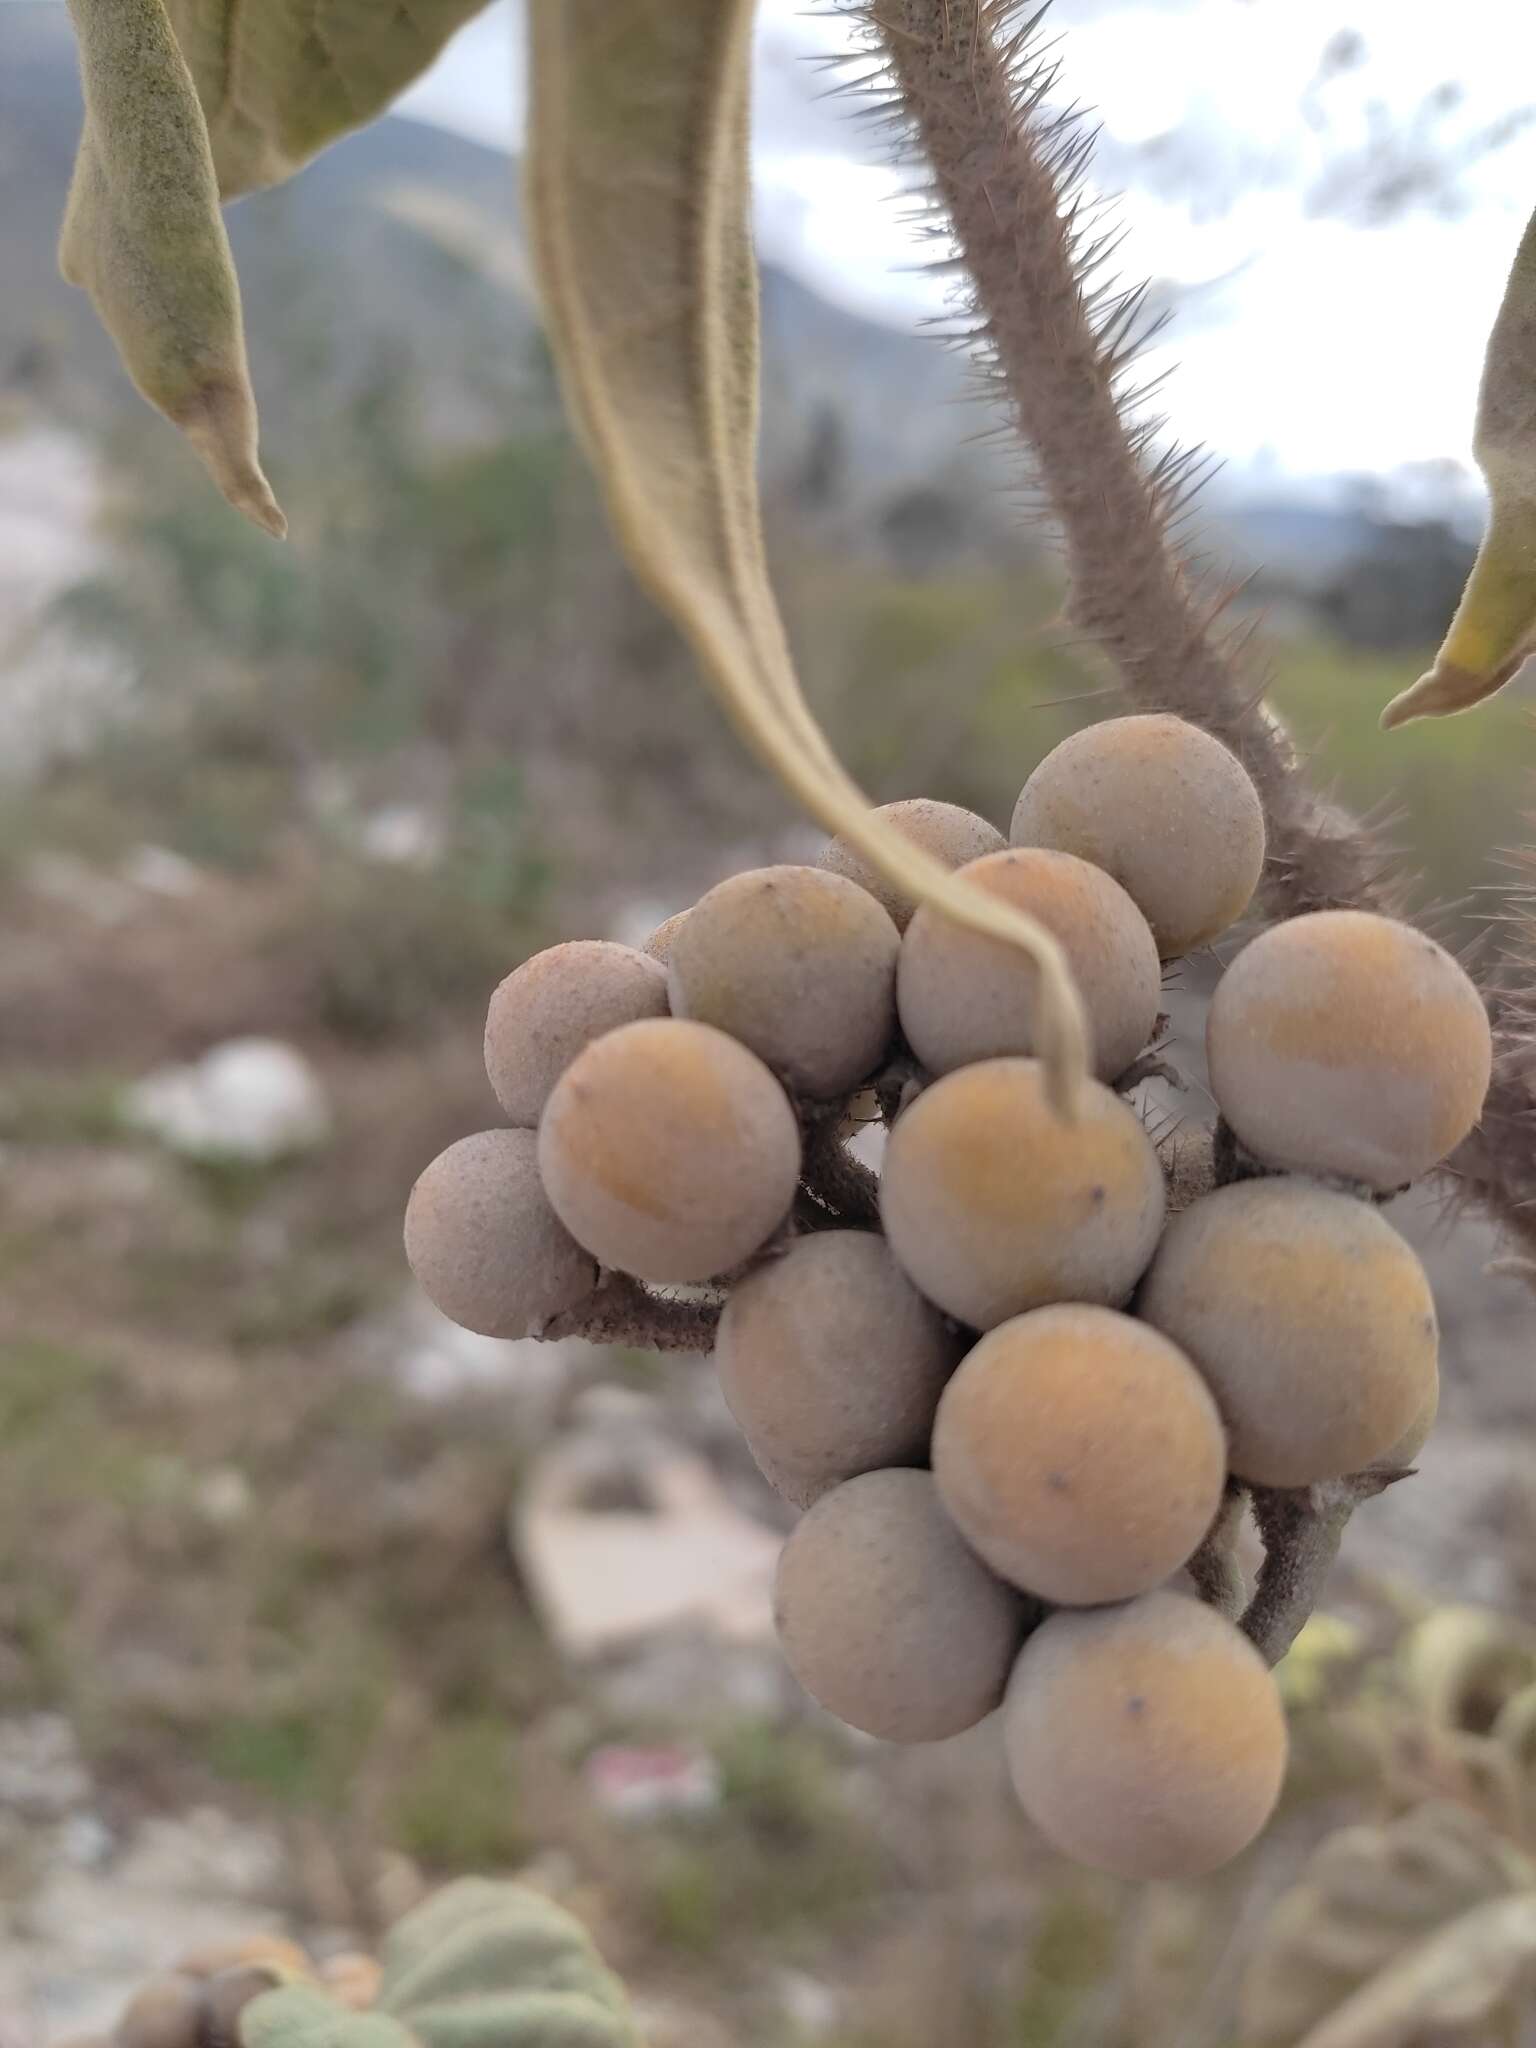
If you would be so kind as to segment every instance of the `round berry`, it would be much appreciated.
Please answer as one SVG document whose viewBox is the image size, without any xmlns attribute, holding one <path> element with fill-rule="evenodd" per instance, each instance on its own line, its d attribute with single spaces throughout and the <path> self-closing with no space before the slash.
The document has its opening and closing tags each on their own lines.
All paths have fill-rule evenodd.
<svg viewBox="0 0 1536 2048">
<path fill-rule="evenodd" d="M 936 1741 L 972 1727 L 998 1705 L 1028 1616 L 1024 1601 L 994 1577 L 964 1544 L 939 1503 L 930 1473 L 889 1469 L 854 1477 L 821 1498 L 799 1522 L 782 1552 L 775 1585 L 775 1616 L 784 1656 L 799 1682 L 825 1709 L 855 1728 L 892 1742 Z"/>
<path fill-rule="evenodd" d="M 1058 1849 L 1080 1862 L 1131 1879 L 1175 1879 L 1202 1876 L 1232 1859 L 1258 1836 L 1276 1805 L 1288 1756 L 1285 1720 L 1276 1684 L 1249 1639 L 1213 1609 L 1173 1592 L 1155 1590 L 1125 1605 L 1053 1614 L 1026 1641 L 1010 1681 L 1004 1715 L 1004 1740 L 1012 1780 L 1025 1812 Z"/>
<path fill-rule="evenodd" d="M 795 1196 L 800 1160 L 799 1124 L 783 1089 L 755 1054 L 723 1032 L 698 1022 L 669 1018 L 630 1023 L 592 1042 L 567 1069 L 550 1096 L 538 1132 L 538 1160 L 550 1202 L 567 1229 L 601 1264 L 658 1283 L 691 1283 L 720 1276 L 756 1252 L 784 1219 Z"/>
<path fill-rule="evenodd" d="M 1438 1338 L 1433 1299 L 1423 1267 L 1407 1244 L 1371 1205 L 1301 1179 L 1279 1176 L 1229 1185 L 1195 1202 L 1169 1225 L 1143 1286 L 1137 1312 L 1189 1354 L 1210 1385 L 1230 1434 L 1230 1462 L 1234 1473 L 1257 1484 L 1295 1488 L 1362 1469 L 1412 1429 L 1436 1388 Z"/>
<path fill-rule="evenodd" d="M 1155 1330 L 1106 1308 L 1073 1304 L 1043 1308 L 1004 1322 L 980 1339 L 942 1395 L 933 1440 L 933 1469 L 941 1498 L 967 1541 L 1003 1578 L 1055 1604 L 1084 1605 L 1125 1599 L 1160 1584 L 1187 1561 L 1205 1536 L 1220 1506 L 1226 1471 L 1225 1439 L 1214 1399 L 1188 1358 Z"/>
<path fill-rule="evenodd" d="M 404 1224 L 405 1255 L 421 1287 L 443 1314 L 467 1329 L 499 1339 L 537 1335 L 547 1322 L 591 1294 L 598 1278 L 595 1264 L 559 1220 L 544 1193 L 538 1168 L 536 1135 L 531 1131 L 496 1129 L 469 1136 L 452 1145 L 426 1168 L 411 1191 Z"/>
<path fill-rule="evenodd" d="M 966 865 L 960 876 L 1033 918 L 1059 941 L 1084 1005 L 1090 1029 L 1094 1070 L 1102 1080 L 1113 1081 L 1130 1066 L 1151 1038 L 1159 1006 L 1161 973 L 1157 950 L 1145 919 L 1125 891 L 1107 874 L 1070 854 L 1033 849 L 998 852 Z M 897 982 L 900 1021 L 910 1046 L 923 1066 L 939 1075 L 990 1057 L 1036 1053 L 1035 1022 L 1036 972 L 1016 947 L 959 925 L 933 904 L 918 909 L 902 943 Z"/>
<path fill-rule="evenodd" d="M 1491 1031 L 1482 999 L 1461 966 L 1430 937 L 1396 920 L 1360 911 L 1321 911 L 1266 929 L 1238 954 L 1217 987 L 1206 1021 L 1212 1091 L 1237 1138 L 1261 1161 L 1284 1170 L 1347 1178 L 1383 1192 L 1401 1188 L 1445 1158 L 1473 1128 L 1481 1113 L 1491 1071 Z"/>
<path fill-rule="evenodd" d="M 910 842 L 952 871 L 982 856 L 1002 849 L 1006 844 L 1003 834 L 980 815 L 956 805 L 925 798 L 903 799 L 878 807 L 875 814 Z M 832 838 L 820 857 L 817 866 L 854 882 L 876 898 L 887 911 L 899 931 L 905 930 L 917 907 L 917 902 L 870 864 L 866 857 L 842 838 Z"/>
<path fill-rule="evenodd" d="M 1166 714 L 1143 714 L 1095 724 L 1061 742 L 1033 771 L 1017 802 L 1010 835 L 1014 845 L 1052 848 L 1076 855 L 1113 875 L 1142 910 L 1163 959 L 1174 958 L 1209 942 L 1242 917 L 1258 885 L 1265 857 L 1265 829 L 1261 803 L 1251 779 L 1233 754 L 1203 730 Z"/>
<path fill-rule="evenodd" d="M 668 1013 L 666 973 L 659 963 L 633 948 L 608 941 L 581 940 L 562 943 L 531 956 L 501 982 L 490 1000 L 483 1047 L 487 1073 L 502 1109 L 514 1124 L 535 1129 L 552 1087 L 573 1058 L 591 1040 L 625 1023 Z"/>
<path fill-rule="evenodd" d="M 1123 1305 L 1153 1254 L 1164 1217 L 1164 1181 L 1154 1149 L 1133 1110 L 1097 1081 L 1086 1084 L 1076 1120 L 1062 1121 L 1048 1099 L 1039 1062 L 1001 1058 L 962 1068 L 923 1091 L 898 1117 L 888 1142 L 881 1177 L 881 1210 L 886 1234 L 899 1262 L 920 1291 L 959 1322 L 983 1330 L 1030 1309 L 1062 1301 Z"/>
</svg>

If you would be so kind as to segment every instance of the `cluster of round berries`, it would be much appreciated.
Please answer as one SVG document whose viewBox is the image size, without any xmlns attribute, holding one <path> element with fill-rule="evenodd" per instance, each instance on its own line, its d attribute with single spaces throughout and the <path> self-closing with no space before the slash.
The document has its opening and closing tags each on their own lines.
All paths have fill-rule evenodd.
<svg viewBox="0 0 1536 2048">
<path fill-rule="evenodd" d="M 1478 993 L 1452 957 L 1414 928 L 1368 913 L 1321 911 L 1266 929 L 1235 956 L 1208 1012 L 1208 1061 L 1232 1173 L 1181 1208 L 1131 1093 L 1158 1026 L 1163 967 L 1225 932 L 1247 910 L 1266 858 L 1261 805 L 1241 764 L 1199 729 L 1155 715 L 1107 722 L 1066 740 L 1028 778 L 1008 842 L 975 814 L 933 801 L 890 804 L 884 815 L 913 841 L 1051 930 L 1085 1001 L 1096 1072 L 1071 1123 L 1054 1114 L 1035 1055 L 1032 969 L 1009 946 L 902 899 L 847 846 L 833 841 L 817 866 L 778 866 L 733 876 L 635 949 L 591 941 L 556 946 L 520 966 L 493 995 L 485 1037 L 489 1077 L 512 1126 L 460 1141 L 426 1170 L 410 1198 L 406 1248 L 423 1287 L 450 1317 L 491 1335 L 529 1334 L 576 1314 L 606 1273 L 723 1295 L 716 1358 L 727 1399 L 765 1476 L 804 1513 L 782 1554 L 775 1604 L 785 1656 L 808 1691 L 851 1726 L 900 1742 L 955 1735 L 1003 1703 L 1007 1758 L 1022 1805 L 1051 1839 L 1081 1860 L 1131 1876 L 1193 1875 L 1235 1855 L 1267 1820 L 1285 1767 L 1285 1728 L 1274 1680 L 1240 1628 L 1175 1585 L 1237 1483 L 1288 1489 L 1409 1461 L 1429 1430 L 1437 1399 L 1437 1320 L 1424 1270 L 1375 1204 L 1440 1161 L 1475 1124 L 1489 1078 L 1490 1030 Z M 890 1126 L 877 1188 L 841 1147 L 870 1102 Z"/>
</svg>

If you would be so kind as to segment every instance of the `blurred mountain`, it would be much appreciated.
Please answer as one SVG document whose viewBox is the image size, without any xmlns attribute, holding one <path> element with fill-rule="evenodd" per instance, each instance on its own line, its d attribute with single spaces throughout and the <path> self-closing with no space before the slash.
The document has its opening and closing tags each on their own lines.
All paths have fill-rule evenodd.
<svg viewBox="0 0 1536 2048">
<path fill-rule="evenodd" d="M 434 428 L 465 439 L 504 414 L 508 365 L 527 364 L 532 387 L 541 373 L 537 318 L 519 214 L 515 165 L 502 153 L 428 125 L 391 116 L 337 144 L 287 186 L 239 201 L 227 216 L 245 298 L 253 371 L 274 459 L 292 415 L 290 396 L 315 375 L 357 384 L 381 364 L 409 364 Z M 921 570 L 970 551 L 1020 547 L 1018 513 L 1005 490 L 1020 474 L 1015 456 L 987 442 L 988 411 L 974 402 L 965 359 L 935 339 L 873 321 L 833 305 L 784 269 L 764 267 L 765 474 L 780 497 L 825 516 L 850 546 L 876 541 L 899 564 Z M 54 251 L 81 114 L 69 19 L 62 5 L 16 0 L 0 12 L 0 391 L 24 389 L 66 419 L 105 423 L 133 394 L 84 296 L 58 278 Z M 1469 558 L 1465 542 L 1433 515 L 1405 525 L 1345 500 L 1327 510 L 1229 476 L 1206 501 L 1204 527 L 1218 551 L 1264 567 L 1259 593 L 1319 605 L 1346 636 L 1407 642 L 1437 635 Z M 1364 564 L 1372 594 L 1361 604 L 1352 597 Z"/>
</svg>

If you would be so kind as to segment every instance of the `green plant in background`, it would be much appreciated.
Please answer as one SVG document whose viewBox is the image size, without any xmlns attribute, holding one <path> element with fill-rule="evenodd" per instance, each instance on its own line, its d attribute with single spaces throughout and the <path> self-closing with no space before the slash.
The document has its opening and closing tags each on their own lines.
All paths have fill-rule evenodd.
<svg viewBox="0 0 1536 2048">
<path fill-rule="evenodd" d="M 1299 1882 L 1278 1901 L 1251 1953 L 1240 1998 L 1244 2040 L 1257 2048 L 1401 2048 L 1435 2028 L 1480 2028 L 1493 2038 L 1516 2039 L 1536 1993 L 1536 1757 L 1536 1633 L 1487 1610 L 1451 1607 L 1434 1612 L 1408 1632 L 1389 1664 L 1368 1677 L 1358 1723 L 1361 1737 L 1374 1751 L 1388 1814 L 1334 1833 L 1314 1852 Z"/>
<path fill-rule="evenodd" d="M 602 1963 L 580 1924 L 554 1904 L 523 1888 L 470 1878 L 451 1886 L 400 1921 L 383 1943 L 378 1990 L 365 2012 L 352 2016 L 322 1989 L 293 1984 L 267 1991 L 241 2015 L 243 2048 L 465 2048 L 637 2048 L 638 2038 L 622 1987 Z"/>
<path fill-rule="evenodd" d="M 217 2048 L 236 2039 L 246 2048 L 638 2048 L 639 2039 L 622 1985 L 604 1965 L 580 1922 L 542 1895 L 521 1886 L 465 1878 L 410 1911 L 385 1937 L 378 1959 L 351 1953 L 319 1966 L 291 1943 L 260 1938 L 184 1958 L 180 1966 L 151 1982 L 131 2001 L 110 2038 L 110 2048 Z"/>
</svg>

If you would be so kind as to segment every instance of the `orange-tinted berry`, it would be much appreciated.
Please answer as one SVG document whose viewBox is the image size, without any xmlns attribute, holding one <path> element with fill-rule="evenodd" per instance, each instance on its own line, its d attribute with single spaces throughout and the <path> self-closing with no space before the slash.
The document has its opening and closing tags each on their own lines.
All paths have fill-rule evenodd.
<svg viewBox="0 0 1536 2048">
<path fill-rule="evenodd" d="M 1156 1245 L 1164 1214 L 1164 1183 L 1156 1154 L 1138 1118 L 1126 1104 L 1097 1082 L 1087 1082 L 1075 1121 L 1061 1120 L 1047 1098 L 1041 1066 L 1033 1060 L 999 1059 L 960 1069 L 926 1089 L 899 1115 L 887 1145 L 881 1180 L 881 1214 L 892 1250 L 915 1285 L 946 1312 L 973 1328 L 985 1329 L 1030 1309 L 1066 1300 L 1118 1306 L 1126 1302 Z"/>
<path fill-rule="evenodd" d="M 1081 1862 L 1132 1880 L 1194 1878 L 1226 1864 L 1256 1838 L 1274 1809 L 1288 1756 L 1285 1722 L 1276 1684 L 1249 1639 L 1216 1611 L 1176 1593 L 1156 1590 L 1124 1605 L 1051 1615 L 1024 1645 L 1009 1685 L 1003 1726 L 1010 1772 L 1024 1811 L 1059 1850 Z"/>
<path fill-rule="evenodd" d="M 1411 1248 L 1371 1205 L 1302 1179 L 1278 1177 L 1236 1183 L 1200 1199 L 1170 1223 L 1142 1289 L 1137 1312 L 1187 1352 L 1211 1387 L 1230 1434 L 1230 1463 L 1236 1475 L 1262 1485 L 1294 1488 L 1365 1468 L 1415 1426 L 1436 1386 L 1438 1339 L 1433 1299 L 1426 1275 Z"/>
<path fill-rule="evenodd" d="M 1156 1331 L 1110 1309 L 1072 1304 L 1043 1308 L 1002 1323 L 983 1337 L 964 1360 L 943 1394 L 933 1438 L 933 1469 L 941 1498 L 969 1544 L 1007 1580 L 1054 1604 L 1085 1605 L 1124 1599 L 1160 1584 L 1194 1553 L 1220 1506 L 1226 1470 L 1225 1439 L 1214 1399 L 1190 1360 Z"/>
<path fill-rule="evenodd" d="M 562 1075 L 546 1106 L 538 1137 L 539 1165 L 550 1202 L 567 1229 L 601 1264 L 659 1283 L 693 1283 L 720 1275 L 757 1251 L 782 1221 L 794 1199 L 800 1160 L 799 1126 L 783 1089 L 755 1054 L 726 1034 L 702 1023 L 671 1018 L 629 1024 L 591 1043 Z"/>
<path fill-rule="evenodd" d="M 1348 1178 L 1385 1192 L 1404 1186 L 1445 1158 L 1478 1122 L 1491 1073 L 1491 1032 L 1481 996 L 1457 962 L 1425 934 L 1392 919 L 1360 911 L 1322 911 L 1295 918 L 1266 930 L 1237 955 L 1218 986 L 1207 1017 L 1207 1046 L 1212 1089 L 1231 1128 L 1248 1150 L 1269 1165 L 1290 1171 Z"/>
<path fill-rule="evenodd" d="M 1093 1069 L 1103 1081 L 1113 1081 L 1129 1067 L 1151 1038 L 1160 1000 L 1160 964 L 1151 931 L 1130 896 L 1106 873 L 1067 853 L 1032 849 L 999 851 L 967 865 L 958 876 L 1033 918 L 1057 939 L 1082 999 L 1090 1030 Z M 1036 971 L 1018 948 L 957 923 L 934 904 L 918 909 L 903 940 L 897 980 L 899 1013 L 904 1034 L 923 1067 L 940 1074 L 990 1057 L 1036 1054 Z"/>
<path fill-rule="evenodd" d="M 1013 845 L 1053 848 L 1079 856 L 1110 873 L 1139 905 L 1166 960 L 1207 943 L 1242 917 L 1258 884 L 1265 856 L 1265 828 L 1259 796 L 1245 769 L 1223 745 L 1199 728 L 1166 714 L 1143 714 L 1095 724 L 1061 742 L 1033 771 L 1018 801 L 1010 831 Z"/>
</svg>

